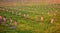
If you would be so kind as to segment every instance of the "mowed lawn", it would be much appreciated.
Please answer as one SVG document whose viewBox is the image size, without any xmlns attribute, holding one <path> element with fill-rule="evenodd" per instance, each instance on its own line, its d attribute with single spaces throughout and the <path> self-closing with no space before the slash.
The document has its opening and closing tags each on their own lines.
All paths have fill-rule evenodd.
<svg viewBox="0 0 60 33">
<path fill-rule="evenodd" d="M 56 4 L 52 5 L 54 4 L 50 5 L 39 5 L 35 6 L 37 5 L 27 6 L 14 6 L 16 7 L 8 6 L 4 7 L 4 6 L 2 7 L 6 10 L 1 10 L 0 8 L 0 15 L 4 16 L 2 17 L 6 16 L 7 18 L 6 24 L 14 26 L 12 22 L 11 24 L 10 24 L 9 20 L 11 16 L 13 20 L 13 22 L 16 21 L 17 21 L 17 26 L 15 26 L 17 28 L 9 28 L 8 26 L 4 25 L 3 21 L 0 26 L 0 33 L 60 33 L 60 10 L 59 5 L 54 5 Z M 44 19 L 42 22 L 41 19 L 42 13 L 43 11 Z M 54 18 L 54 22 L 52 24 L 50 21 L 52 17 Z M 50 13 L 48 16 L 47 12 L 48 13 L 47 11 L 51 12 Z M 54 14 L 55 11 L 57 11 L 56 16 Z M 29 16 L 24 16 L 24 14 L 27 14 Z M 37 18 L 34 17 L 37 16 Z M 13 12 L 13 13 L 12 14 L 12 12 Z"/>
</svg>

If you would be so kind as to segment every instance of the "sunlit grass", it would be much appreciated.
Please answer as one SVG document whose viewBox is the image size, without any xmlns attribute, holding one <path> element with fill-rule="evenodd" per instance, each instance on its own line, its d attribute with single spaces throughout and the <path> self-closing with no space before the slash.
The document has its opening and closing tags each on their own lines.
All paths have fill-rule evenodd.
<svg viewBox="0 0 60 33">
<path fill-rule="evenodd" d="M 46 10 L 43 6 L 39 5 L 39 7 L 37 6 L 25 6 L 21 7 L 23 6 L 18 7 L 20 6 L 15 7 L 19 9 L 15 9 L 14 7 L 10 7 L 5 8 L 9 11 L 5 12 L 4 12 L 0 10 L 0 15 L 8 17 L 7 18 L 7 22 L 5 22 L 9 25 L 10 25 L 14 26 L 12 22 L 11 25 L 9 21 L 10 17 L 12 17 L 13 21 L 17 21 L 17 25 L 15 29 L 12 29 L 4 25 L 4 23 L 2 23 L 2 25 L 0 27 L 2 30 L 0 32 L 2 33 L 6 32 L 7 33 L 51 33 L 55 32 L 56 30 L 60 31 L 59 27 L 60 29 L 60 23 L 59 25 L 60 20 L 59 22 L 60 18 L 58 20 L 58 17 L 60 17 L 60 12 L 58 9 L 57 12 L 58 10 L 57 16 L 54 16 L 55 19 L 53 24 L 50 23 L 51 16 L 52 18 L 53 16 L 53 15 L 55 8 L 53 9 L 52 5 L 51 8 L 47 7 L 46 6 Z M 44 21 L 41 21 L 40 17 L 43 15 L 40 13 L 44 12 Z M 25 12 L 27 14 L 29 14 L 29 17 L 24 17 Z M 47 13 L 47 10 L 51 12 L 50 15 L 50 17 Z M 16 12 L 19 12 L 23 14 L 20 15 L 16 14 Z M 37 17 L 38 20 L 36 20 L 35 16 L 38 15 L 38 19 Z M 12 15 L 11 10 L 13 10 L 14 13 Z M 13 8 L 11 9 L 9 8 Z M 20 8 L 21 10 L 19 10 Z M 48 6 L 49 6 L 49 5 L 48 4 Z M 23 9 L 21 9 L 21 8 L 22 8 Z M 33 12 L 32 13 L 32 11 L 33 11 Z M 57 33 L 58 32 L 56 32 L 56 33 Z"/>
</svg>

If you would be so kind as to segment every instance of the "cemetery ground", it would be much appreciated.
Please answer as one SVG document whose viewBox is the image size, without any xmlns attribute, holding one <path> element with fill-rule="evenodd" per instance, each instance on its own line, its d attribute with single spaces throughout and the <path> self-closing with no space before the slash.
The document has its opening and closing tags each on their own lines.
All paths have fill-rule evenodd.
<svg viewBox="0 0 60 33">
<path fill-rule="evenodd" d="M 15 7 L 12 7 L 12 6 L 2 6 L 2 7 L 0 7 L 0 14 L 3 17 L 6 16 L 7 19 L 4 25 L 4 22 L 0 23 L 0 33 L 60 33 L 60 7 L 59 7 L 60 5 L 57 4 L 52 4 L 52 5 L 37 5 L 37 6 L 36 5 L 28 6 L 26 5 L 26 6 L 15 6 Z M 12 18 L 13 21 L 11 23 L 10 18 Z M 14 24 L 15 21 L 17 22 Z M 53 21 L 51 22 L 51 20 Z M 8 25 L 7 27 L 6 25 Z M 43 14 L 43 17 L 42 17 Z M 42 18 L 41 17 L 42 17 Z M 42 19 L 42 20 L 41 19 Z M 12 28 L 11 28 L 12 27 Z"/>
</svg>

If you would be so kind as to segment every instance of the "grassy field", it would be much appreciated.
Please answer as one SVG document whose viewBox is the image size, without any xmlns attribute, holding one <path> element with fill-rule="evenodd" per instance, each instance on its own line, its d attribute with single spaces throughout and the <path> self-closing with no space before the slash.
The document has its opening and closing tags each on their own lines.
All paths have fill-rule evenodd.
<svg viewBox="0 0 60 33">
<path fill-rule="evenodd" d="M 9 20 L 11 16 L 13 20 L 13 22 L 16 21 L 17 21 L 17 26 L 15 26 L 17 28 L 9 28 L 8 26 L 4 25 L 4 24 L 3 22 L 0 26 L 0 33 L 60 33 L 60 6 L 59 8 L 60 5 L 56 4 L 52 4 L 50 5 L 38 5 L 26 6 L 28 5 L 22 6 L 14 6 L 16 7 L 8 6 L 3 6 L 1 7 L 5 9 L 6 10 L 1 10 L 0 8 L 0 15 L 8 17 L 7 18 L 6 24 L 14 26 L 13 24 L 14 23 L 10 23 Z M 42 11 L 44 14 L 44 21 L 41 21 L 40 17 L 42 16 Z M 50 23 L 50 20 L 53 16 L 54 18 L 54 23 Z M 57 14 L 58 15 L 54 16 L 54 12 L 57 11 L 56 15 Z M 51 12 L 50 13 L 48 16 L 47 11 Z M 24 18 L 24 14 L 28 14 L 28 16 L 25 16 Z M 34 17 L 37 15 L 37 18 Z M 13 12 L 13 13 L 12 14 L 12 12 Z"/>
</svg>

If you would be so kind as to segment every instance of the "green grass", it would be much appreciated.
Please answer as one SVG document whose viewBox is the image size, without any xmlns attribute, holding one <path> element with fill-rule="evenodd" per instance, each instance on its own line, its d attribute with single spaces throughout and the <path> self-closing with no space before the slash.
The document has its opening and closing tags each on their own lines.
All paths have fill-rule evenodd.
<svg viewBox="0 0 60 33">
<path fill-rule="evenodd" d="M 11 25 L 12 24 L 12 26 L 14 26 L 13 23 L 10 24 L 9 19 L 11 16 L 14 21 L 17 21 L 17 25 L 15 29 L 12 29 L 4 25 L 4 23 L 3 22 L 0 28 L 3 28 L 0 32 L 0 33 L 58 33 L 58 31 L 59 31 L 59 33 L 60 33 L 60 29 L 59 28 L 60 28 L 60 24 L 59 23 L 60 21 L 59 20 L 60 20 L 60 18 L 58 19 L 57 17 L 60 17 L 60 10 L 57 9 L 55 8 L 53 9 L 53 6 L 51 5 L 51 6 L 50 5 L 42 6 L 41 5 L 38 5 L 38 6 L 23 6 L 23 7 L 22 6 L 16 6 L 15 8 L 18 8 L 18 10 L 15 9 L 13 7 L 8 7 L 6 8 L 8 11 L 7 12 L 4 12 L 0 10 L 0 15 L 5 16 L 7 17 L 7 22 L 6 23 L 8 23 L 8 25 Z M 54 16 L 55 20 L 53 24 L 50 23 L 50 18 L 53 17 L 54 10 L 57 10 L 58 12 L 57 12 L 57 16 Z M 41 17 L 41 13 L 44 12 L 44 18 L 45 18 L 43 22 L 41 22 L 40 17 Z M 29 17 L 23 17 L 24 13 L 26 13 L 29 14 Z M 35 17 L 36 13 L 38 13 L 38 20 L 35 20 L 34 16 Z M 47 9 L 48 11 L 52 12 L 50 13 L 50 16 L 47 15 Z M 11 12 L 8 12 L 11 11 L 13 8 L 14 14 L 11 13 Z M 19 13 L 22 13 L 21 15 L 18 15 Z M 16 12 L 19 12 L 16 14 Z M 49 8 L 48 6 L 50 6 Z M 20 8 L 21 10 L 19 10 Z M 9 8 L 12 8 L 12 9 Z M 31 12 L 28 12 L 31 11 Z M 32 11 L 34 11 L 32 12 Z M 27 18 L 29 18 L 27 19 Z M 58 26 L 56 27 L 56 26 Z M 57 30 L 59 30 L 57 31 Z M 45 8 L 46 8 L 46 9 Z"/>
</svg>

